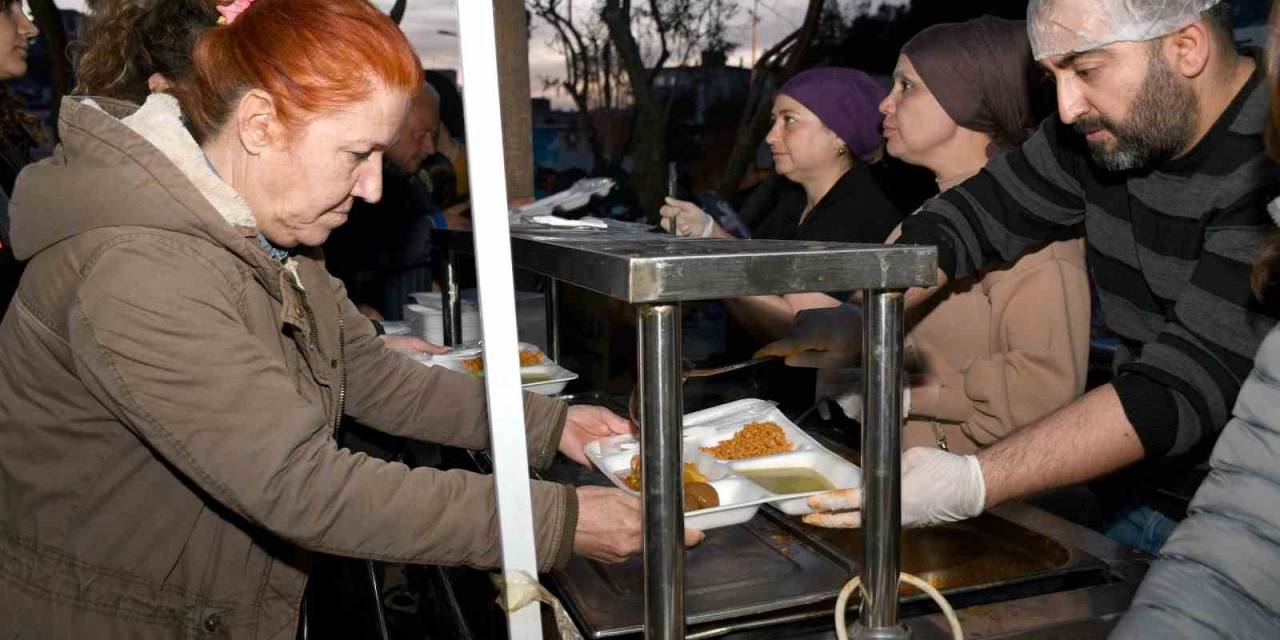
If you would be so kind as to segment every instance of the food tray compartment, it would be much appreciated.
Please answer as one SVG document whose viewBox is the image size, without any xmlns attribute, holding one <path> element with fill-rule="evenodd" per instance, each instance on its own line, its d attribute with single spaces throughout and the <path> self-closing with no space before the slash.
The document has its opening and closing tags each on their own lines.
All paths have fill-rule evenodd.
<svg viewBox="0 0 1280 640">
<path fill-rule="evenodd" d="M 743 478 L 732 476 L 719 480 L 714 480 L 710 483 L 716 490 L 723 506 L 686 512 L 685 523 L 687 527 L 702 530 L 707 530 L 744 523 L 752 519 L 756 514 L 763 501 L 771 495 L 761 487 Z"/>
<path fill-rule="evenodd" d="M 813 438 L 790 422 L 773 403 L 749 398 L 686 415 L 684 420 L 682 462 L 693 463 L 718 491 L 721 507 L 686 512 L 686 525 L 704 530 L 744 522 L 754 516 L 760 504 L 772 504 L 785 513 L 795 515 L 811 513 L 805 498 L 822 490 L 787 491 L 777 478 L 766 478 L 764 482 L 779 490 L 773 491 L 748 477 L 767 469 L 801 470 L 783 479 L 794 487 L 800 479 L 792 476 L 804 474 L 835 488 L 850 488 L 860 486 L 861 475 L 858 467 L 830 452 Z M 729 439 L 752 422 L 772 422 L 778 424 L 792 447 L 791 451 L 735 460 L 720 460 L 704 450 Z M 631 473 L 631 459 L 640 454 L 640 443 L 632 435 L 621 435 L 598 440 L 586 445 L 586 456 L 615 485 L 634 495 L 639 493 L 627 487 L 624 479 Z"/>
<path fill-rule="evenodd" d="M 569 382 L 578 378 L 578 374 L 558 365 L 536 346 L 530 343 L 521 342 L 517 344 L 521 351 L 535 351 L 540 355 L 541 364 L 520 367 L 520 371 L 523 389 L 542 395 L 554 395 L 561 392 Z M 453 348 L 450 353 L 434 355 L 428 354 L 411 354 L 411 358 L 427 366 L 437 366 L 483 378 L 483 371 L 475 371 L 468 367 L 468 363 L 479 361 L 482 357 L 482 349 L 477 344 Z"/>
<path fill-rule="evenodd" d="M 802 451 L 748 459 L 730 463 L 731 472 L 763 485 L 767 490 L 787 494 L 792 497 L 770 501 L 771 505 L 789 515 L 802 515 L 813 513 L 807 502 L 807 497 L 827 490 L 856 488 L 861 486 L 861 473 L 859 468 L 825 449 Z M 801 469 L 809 470 L 828 486 L 810 491 L 781 491 L 768 485 L 768 481 L 776 479 L 756 475 L 760 470 Z"/>
</svg>

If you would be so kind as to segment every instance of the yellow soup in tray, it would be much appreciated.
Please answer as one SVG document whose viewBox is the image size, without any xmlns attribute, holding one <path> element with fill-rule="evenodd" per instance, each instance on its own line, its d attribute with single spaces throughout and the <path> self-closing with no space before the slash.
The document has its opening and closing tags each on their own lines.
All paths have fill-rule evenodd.
<svg viewBox="0 0 1280 640">
<path fill-rule="evenodd" d="M 770 468 L 740 469 L 736 472 L 774 494 L 792 494 L 832 490 L 836 488 L 822 475 L 813 469 L 804 467 L 794 467 L 792 468 Z"/>
</svg>

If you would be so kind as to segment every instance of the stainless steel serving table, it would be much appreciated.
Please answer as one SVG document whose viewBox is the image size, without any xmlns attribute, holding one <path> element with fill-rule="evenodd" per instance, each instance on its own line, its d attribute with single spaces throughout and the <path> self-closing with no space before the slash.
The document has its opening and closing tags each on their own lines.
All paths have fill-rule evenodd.
<svg viewBox="0 0 1280 640">
<path fill-rule="evenodd" d="M 514 266 L 541 274 L 553 282 L 548 300 L 555 301 L 555 281 L 581 287 L 637 306 L 644 525 L 644 628 L 647 637 L 671 640 L 685 637 L 685 566 L 680 436 L 682 424 L 680 303 L 766 294 L 860 290 L 864 292 L 864 396 L 866 400 L 863 465 L 866 560 L 860 570 L 867 594 L 858 628 L 877 638 L 897 637 L 906 631 L 897 622 L 900 520 L 900 434 L 902 399 L 903 290 L 936 283 L 936 250 L 930 247 L 755 240 L 683 239 L 652 233 L 512 227 L 512 258 Z M 472 242 L 468 232 L 438 231 L 433 237 L 446 254 L 444 297 L 446 342 L 460 343 L 461 309 L 456 269 L 460 254 L 467 253 Z M 558 359 L 559 329 L 554 308 L 548 326 L 552 356 Z"/>
</svg>

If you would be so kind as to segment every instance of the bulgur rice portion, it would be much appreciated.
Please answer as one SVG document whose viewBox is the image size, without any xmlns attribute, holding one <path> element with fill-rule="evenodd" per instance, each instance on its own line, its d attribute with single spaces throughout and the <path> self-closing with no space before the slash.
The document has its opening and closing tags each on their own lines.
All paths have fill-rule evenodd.
<svg viewBox="0 0 1280 640">
<path fill-rule="evenodd" d="M 702 447 L 701 450 L 719 459 L 726 460 L 737 460 L 793 451 L 794 447 L 786 437 L 781 425 L 773 422 L 755 422 L 748 424 L 731 438 L 711 447 Z"/>
</svg>

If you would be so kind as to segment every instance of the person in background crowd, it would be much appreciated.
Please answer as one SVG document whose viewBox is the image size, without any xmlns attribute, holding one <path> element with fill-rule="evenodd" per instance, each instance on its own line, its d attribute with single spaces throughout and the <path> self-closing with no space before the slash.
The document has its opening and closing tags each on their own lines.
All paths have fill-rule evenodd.
<svg viewBox="0 0 1280 640">
<path fill-rule="evenodd" d="M 1269 331 L 1254 360 L 1254 368 L 1242 386 L 1231 420 L 1222 431 L 1209 462 L 1211 470 L 1191 502 L 1187 518 L 1178 525 L 1149 569 L 1129 609 L 1111 636 L 1115 640 L 1199 640 L 1205 638 L 1255 639 L 1275 636 L 1280 624 L 1280 510 L 1280 326 Z M 1267 148 L 1273 160 L 1280 160 L 1280 74 L 1280 14 L 1275 13 L 1279 3 L 1273 6 L 1266 70 L 1270 105 L 1266 133 Z M 1280 313 L 1280 232 L 1273 230 L 1261 249 L 1261 256 L 1252 273 L 1252 289 L 1258 301 L 1274 314 Z M 1280 198 L 1267 207 L 1275 224 L 1280 226 Z"/>
<path fill-rule="evenodd" d="M 1158 551 L 1174 522 L 1150 506 L 1157 484 L 1184 477 L 1222 430 L 1259 344 L 1275 322 L 1275 315 L 1256 306 L 1249 288 L 1249 272 L 1271 223 L 1265 206 L 1280 193 L 1280 168 L 1264 154 L 1262 136 L 1268 96 L 1255 58 L 1235 51 L 1228 6 L 1213 0 L 1034 0 L 1028 8 L 1028 30 L 1036 60 L 1055 76 L 1059 111 L 1016 151 L 996 157 L 981 173 L 927 203 L 904 223 L 900 243 L 937 245 L 940 285 L 1012 262 L 1030 248 L 1083 235 L 1089 240 L 1087 257 L 1105 324 L 1120 340 L 1113 380 L 1051 415 L 974 455 L 957 455 L 930 448 L 910 448 L 903 457 L 903 522 L 914 527 L 973 517 L 995 504 L 1106 475 L 1146 459 L 1156 462 L 1125 476 L 1109 494 L 1119 498 L 1107 534 L 1138 548 Z M 792 365 L 845 366 L 859 358 L 860 316 L 851 306 L 799 316 L 792 337 L 766 349 L 766 353 L 789 354 Z M 861 493 L 855 490 L 811 498 L 814 508 L 855 512 L 809 516 L 811 522 L 831 526 L 859 526 Z M 906 294 L 909 308 L 923 303 L 934 290 L 914 289 Z"/>
<path fill-rule="evenodd" d="M 53 158 L 27 167 L 18 180 L 12 204 L 15 252 L 29 261 L 11 317 L 0 328 L 0 484 L 6 488 L 0 506 L 0 637 L 160 638 L 201 632 L 216 636 L 293 637 L 312 552 L 409 563 L 496 566 L 500 556 L 492 477 L 390 464 L 336 448 L 332 432 L 343 414 L 411 438 L 481 449 L 489 444 L 482 385 L 474 378 L 420 365 L 385 348 L 324 268 L 317 248 L 344 221 L 354 198 L 379 199 L 382 161 L 422 80 L 412 49 L 394 24 L 364 0 L 259 0 L 218 6 L 227 23 L 207 30 L 196 43 L 190 92 L 154 94 L 134 110 L 69 98 L 62 103 L 61 143 Z M 620 490 L 532 482 L 531 491 L 539 567 L 564 566 L 573 550 L 601 561 L 619 561 L 640 551 L 640 503 Z M 583 446 L 592 439 L 631 429 L 626 420 L 597 407 L 568 407 L 559 401 L 525 395 L 531 463 L 545 465 L 558 450 L 584 464 Z"/>
<path fill-rule="evenodd" d="M 426 81 L 436 92 L 440 99 L 440 120 L 435 139 L 435 152 L 448 158 L 454 169 L 456 184 L 456 194 L 460 201 L 468 199 L 469 187 L 469 176 L 465 140 L 465 124 L 462 97 L 457 87 L 449 77 L 439 71 L 429 70 L 426 74 Z"/>
<path fill-rule="evenodd" d="M 14 295 L 23 271 L 23 264 L 18 261 L 11 246 L 10 218 L 8 208 L 17 175 L 32 158 L 34 151 L 44 142 L 44 134 L 38 121 L 26 111 L 26 105 L 0 86 L 0 319 L 4 318 L 11 299 Z M 24 76 L 28 70 L 27 53 L 31 40 L 40 33 L 24 12 L 22 0 L 10 0 L 0 5 L 0 81 Z"/>
<path fill-rule="evenodd" d="M 211 0 L 178 0 L 143 2 L 136 0 L 105 0 L 96 4 L 77 48 L 82 51 L 77 73 L 76 94 L 125 101 L 134 105 L 141 105 L 151 93 L 162 91 L 176 93 L 187 89 L 193 73 L 191 52 L 199 36 L 216 22 L 218 15 Z"/>
<path fill-rule="evenodd" d="M 922 357 L 929 381 L 911 390 L 910 415 L 903 432 L 903 447 L 936 446 L 957 453 L 971 453 L 1067 404 L 1083 393 L 1088 360 L 1090 301 L 1082 238 L 1056 242 L 1022 255 L 1011 267 L 983 271 L 978 278 L 953 282 L 933 295 L 928 306 L 918 307 L 910 318 L 907 348 Z M 897 62 L 892 93 L 881 103 L 888 154 L 911 164 L 926 167 L 934 173 L 940 192 L 951 188 L 976 175 L 995 154 L 1023 143 L 1036 124 L 1032 95 L 1036 73 L 1024 22 L 988 17 L 928 27 L 905 44 Z"/>
<path fill-rule="evenodd" d="M 382 197 L 375 203 L 361 201 L 354 204 L 349 222 L 333 232 L 324 247 L 326 264 L 330 272 L 345 283 L 349 296 L 365 314 L 375 320 L 401 320 L 410 293 L 432 290 L 431 255 L 431 229 L 448 226 L 440 210 L 433 202 L 428 188 L 418 175 L 423 160 L 434 151 L 434 133 L 439 121 L 438 97 L 427 84 L 413 100 L 396 141 L 386 152 L 382 160 L 383 184 Z"/>
</svg>

